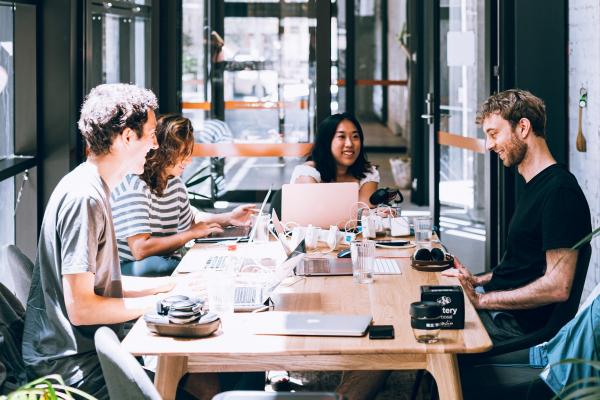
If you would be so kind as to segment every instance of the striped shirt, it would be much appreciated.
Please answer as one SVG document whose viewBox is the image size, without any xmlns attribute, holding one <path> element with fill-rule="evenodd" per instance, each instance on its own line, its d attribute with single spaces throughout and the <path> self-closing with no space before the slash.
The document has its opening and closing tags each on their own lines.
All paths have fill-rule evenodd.
<svg viewBox="0 0 600 400">
<path fill-rule="evenodd" d="M 223 121 L 216 119 L 207 119 L 209 120 L 204 120 L 202 126 L 194 132 L 196 142 L 203 143 L 210 143 L 233 142 L 233 134 L 231 130 L 227 124 Z"/>
<path fill-rule="evenodd" d="M 171 178 L 168 182 L 162 197 L 157 196 L 151 192 L 146 183 L 138 175 L 127 175 L 124 179 L 113 191 L 111 197 L 111 205 L 120 261 L 135 261 L 126 238 L 136 235 L 146 233 L 159 237 L 169 236 L 188 229 L 193 221 L 193 214 L 189 202 L 187 189 L 180 177 Z M 170 256 L 181 257 L 176 252 Z"/>
</svg>

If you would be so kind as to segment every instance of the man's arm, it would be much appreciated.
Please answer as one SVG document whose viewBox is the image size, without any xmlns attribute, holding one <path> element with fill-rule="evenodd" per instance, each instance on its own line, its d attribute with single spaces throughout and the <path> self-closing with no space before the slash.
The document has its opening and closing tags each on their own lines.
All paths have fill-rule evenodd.
<svg viewBox="0 0 600 400">
<path fill-rule="evenodd" d="M 113 298 L 96 295 L 94 291 L 94 274 L 90 272 L 83 272 L 74 274 L 66 274 L 62 277 L 65 304 L 68 316 L 72 324 L 76 326 L 87 325 L 113 324 L 122 323 L 137 318 L 145 312 L 154 308 L 159 296 L 150 296 L 134 298 Z"/>
<path fill-rule="evenodd" d="M 493 274 L 492 272 L 490 272 L 483 274 L 479 275 L 475 275 L 474 277 L 476 285 L 477 286 L 482 286 L 488 283 L 489 283 L 492 278 Z"/>
<path fill-rule="evenodd" d="M 546 251 L 546 260 L 547 266 L 545 274 L 541 277 L 527 285 L 517 289 L 502 291 L 495 291 L 479 295 L 477 297 L 474 304 L 476 308 L 481 309 L 506 310 L 527 309 L 535 308 L 549 304 L 566 301 L 569 297 L 574 277 L 577 260 L 578 251 L 567 249 L 556 249 Z"/>
<path fill-rule="evenodd" d="M 149 296 L 154 294 L 167 292 L 173 289 L 175 285 L 175 279 L 171 277 L 146 277 L 122 276 L 122 283 L 123 295 L 127 298 Z"/>
</svg>

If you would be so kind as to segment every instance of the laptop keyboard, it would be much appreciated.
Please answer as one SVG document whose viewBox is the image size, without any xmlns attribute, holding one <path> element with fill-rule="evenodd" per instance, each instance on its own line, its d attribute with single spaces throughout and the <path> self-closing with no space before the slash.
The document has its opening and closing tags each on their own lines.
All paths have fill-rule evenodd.
<svg viewBox="0 0 600 400">
<path fill-rule="evenodd" d="M 373 271 L 375 275 L 388 275 L 401 274 L 399 265 L 396 260 L 388 258 L 376 258 L 374 265 L 374 271 Z"/>
<path fill-rule="evenodd" d="M 240 286 L 235 288 L 234 304 L 258 304 L 257 295 L 258 291 L 256 287 Z"/>
<path fill-rule="evenodd" d="M 221 271 L 224 269 L 226 261 L 228 257 L 229 256 L 224 256 L 220 255 L 222 256 L 213 256 L 209 257 L 207 261 L 203 270 L 217 271 Z"/>
</svg>

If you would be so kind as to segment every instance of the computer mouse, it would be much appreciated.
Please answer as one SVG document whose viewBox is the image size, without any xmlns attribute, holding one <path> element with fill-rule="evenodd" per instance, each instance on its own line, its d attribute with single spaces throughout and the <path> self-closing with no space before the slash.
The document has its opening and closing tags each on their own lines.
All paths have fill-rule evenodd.
<svg viewBox="0 0 600 400">
<path fill-rule="evenodd" d="M 351 256 L 351 251 L 349 248 L 340 251 L 337 256 L 339 258 L 350 258 Z"/>
</svg>

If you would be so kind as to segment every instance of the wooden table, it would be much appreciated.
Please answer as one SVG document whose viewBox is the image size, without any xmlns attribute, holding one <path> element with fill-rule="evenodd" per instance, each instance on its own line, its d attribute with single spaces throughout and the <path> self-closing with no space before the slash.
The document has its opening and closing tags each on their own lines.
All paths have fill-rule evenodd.
<svg viewBox="0 0 600 400">
<path fill-rule="evenodd" d="M 326 313 L 373 314 L 374 323 L 395 325 L 395 340 L 370 340 L 366 337 L 355 338 L 347 337 L 263 336 L 252 334 L 251 328 L 256 314 L 236 313 L 232 318 L 223 320 L 223 328 L 211 337 L 200 339 L 187 339 L 160 337 L 149 332 L 143 320 L 138 321 L 123 342 L 124 348 L 135 355 L 158 355 L 158 360 L 155 381 L 158 390 L 164 399 L 174 399 L 177 385 L 181 377 L 188 372 L 221 372 L 283 370 L 307 371 L 427 369 L 436 380 L 441 399 L 462 399 L 462 394 L 456 357 L 456 353 L 476 353 L 488 350 L 493 346 L 470 301 L 465 296 L 465 330 L 442 330 L 437 344 L 419 344 L 414 338 L 410 325 L 409 303 L 420 300 L 420 285 L 457 284 L 457 280 L 432 273 L 419 272 L 412 269 L 408 258 L 398 258 L 402 265 L 402 275 L 375 276 L 373 284 L 356 284 L 351 277 L 330 277 L 288 278 L 277 290 L 273 297 L 277 311 L 320 312 Z M 196 247 L 186 255 L 181 264 L 191 263 L 200 254 L 200 247 Z"/>
</svg>

